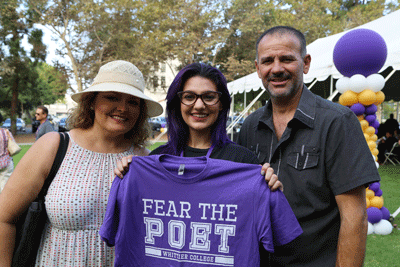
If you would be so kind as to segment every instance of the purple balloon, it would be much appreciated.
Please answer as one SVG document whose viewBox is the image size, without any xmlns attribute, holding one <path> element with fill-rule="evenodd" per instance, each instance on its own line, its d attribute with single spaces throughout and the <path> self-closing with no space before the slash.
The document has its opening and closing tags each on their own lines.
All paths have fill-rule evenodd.
<svg viewBox="0 0 400 267">
<path fill-rule="evenodd" d="M 380 125 L 379 121 L 375 120 L 372 124 L 371 126 L 375 128 L 377 130 L 378 129 Z"/>
<path fill-rule="evenodd" d="M 378 128 L 374 128 L 376 129 L 375 132 L 376 136 L 378 133 Z"/>
<path fill-rule="evenodd" d="M 365 120 L 370 124 L 368 125 L 372 125 L 376 119 L 376 115 L 367 115 L 366 117 L 365 115 Z"/>
<path fill-rule="evenodd" d="M 383 191 L 379 188 L 376 192 L 375 190 L 375 196 L 378 196 L 379 197 L 383 195 Z"/>
<path fill-rule="evenodd" d="M 374 104 L 370 105 L 365 107 L 365 114 L 368 115 L 372 115 L 376 113 L 377 111 L 377 106 Z"/>
<path fill-rule="evenodd" d="M 389 220 L 390 218 L 390 214 L 389 210 L 385 207 L 383 207 L 380 209 L 382 213 L 382 219 Z"/>
<path fill-rule="evenodd" d="M 334 48 L 333 55 L 333 60 L 336 67 L 339 72 L 346 77 L 350 77 L 356 74 L 361 74 L 366 77 L 379 71 L 385 63 L 387 56 L 387 47 L 385 41 L 377 32 L 367 29 L 356 29 L 345 34 L 339 39 Z"/>
<path fill-rule="evenodd" d="M 373 191 L 376 192 L 377 192 L 378 189 L 380 189 L 380 183 L 378 182 L 373 182 L 375 183 L 371 183 L 368 188 Z"/>
<path fill-rule="evenodd" d="M 357 103 L 353 105 L 349 108 L 358 116 L 364 114 L 365 110 L 365 108 L 362 104 L 358 103 Z"/>
<path fill-rule="evenodd" d="M 382 218 L 383 214 L 382 214 L 381 210 L 375 207 L 371 207 L 367 209 L 368 221 L 373 224 L 379 222 Z"/>
</svg>

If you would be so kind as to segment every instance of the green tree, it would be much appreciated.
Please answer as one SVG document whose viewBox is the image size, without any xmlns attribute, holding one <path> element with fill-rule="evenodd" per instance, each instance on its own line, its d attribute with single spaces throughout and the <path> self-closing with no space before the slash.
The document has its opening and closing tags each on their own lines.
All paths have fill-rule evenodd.
<svg viewBox="0 0 400 267">
<path fill-rule="evenodd" d="M 66 91 L 69 88 L 68 77 L 58 69 L 43 62 L 40 62 L 34 67 L 37 74 L 36 79 L 30 84 L 23 89 L 20 93 L 19 100 L 23 105 L 25 110 L 34 108 L 39 105 L 52 104 L 59 100 L 64 99 Z"/>
<path fill-rule="evenodd" d="M 77 86 L 77 90 L 81 91 L 91 81 L 101 65 L 112 60 L 121 59 L 127 60 L 135 64 L 143 73 L 147 81 L 151 81 L 152 73 L 157 70 L 159 62 L 174 58 L 179 59 L 183 65 L 196 61 L 201 61 L 213 63 L 219 48 L 226 39 L 227 25 L 223 20 L 223 8 L 226 1 L 216 0 L 169 0 L 165 1 L 153 0 L 130 1 L 122 0 L 106 0 L 102 1 L 80 0 L 76 1 L 68 0 L 27 0 L 30 6 L 39 17 L 41 24 L 49 28 L 64 44 L 57 51 L 59 55 L 69 58 L 70 63 L 69 70 Z"/>
<path fill-rule="evenodd" d="M 16 118 L 18 110 L 22 108 L 19 99 L 19 92 L 25 88 L 36 79 L 37 75 L 33 67 L 37 62 L 45 59 L 45 47 L 41 41 L 42 35 L 41 31 L 33 28 L 33 23 L 27 20 L 25 11 L 21 6 L 21 2 L 17 0 L 8 0 L 0 3 L 0 31 L 1 63 L 1 82 L 4 92 L 0 100 L 3 106 L 4 103 L 10 106 L 10 113 L 12 125 L 11 130 L 14 135 L 16 132 Z M 21 44 L 22 40 L 27 35 L 28 41 L 33 47 L 30 56 L 35 60 L 33 62 Z"/>
</svg>

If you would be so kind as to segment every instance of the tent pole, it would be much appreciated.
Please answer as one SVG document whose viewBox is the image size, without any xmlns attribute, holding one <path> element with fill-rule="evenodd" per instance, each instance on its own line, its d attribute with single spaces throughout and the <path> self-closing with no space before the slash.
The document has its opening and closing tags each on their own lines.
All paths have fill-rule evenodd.
<svg viewBox="0 0 400 267">
<path fill-rule="evenodd" d="M 239 115 L 234 121 L 233 120 L 229 126 L 227 126 L 227 131 L 228 133 L 231 129 L 232 131 L 232 137 L 233 135 L 233 128 L 242 117 L 244 117 L 244 113 L 245 115 L 248 111 L 256 102 L 262 95 L 266 90 L 267 89 L 262 88 L 262 90 L 254 99 Z"/>
<path fill-rule="evenodd" d="M 244 91 L 244 108 L 245 110 L 247 105 L 245 104 L 247 103 L 246 96 L 246 91 Z"/>
<path fill-rule="evenodd" d="M 333 99 L 339 92 L 340 91 L 336 90 L 328 97 L 328 99 L 326 100 L 333 101 Z"/>
<path fill-rule="evenodd" d="M 330 85 L 330 95 L 332 95 L 333 91 L 333 77 L 331 74 Z"/>
<path fill-rule="evenodd" d="M 317 79 L 315 79 L 312 84 L 308 87 L 309 90 L 314 86 L 317 81 Z"/>
<path fill-rule="evenodd" d="M 385 83 L 396 71 L 394 68 L 391 73 L 385 78 Z"/>
</svg>

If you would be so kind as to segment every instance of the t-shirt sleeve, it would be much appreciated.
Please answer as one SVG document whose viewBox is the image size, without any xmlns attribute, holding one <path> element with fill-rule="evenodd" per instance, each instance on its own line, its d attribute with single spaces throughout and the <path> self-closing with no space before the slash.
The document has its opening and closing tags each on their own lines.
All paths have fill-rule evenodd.
<svg viewBox="0 0 400 267">
<path fill-rule="evenodd" d="M 338 195 L 360 186 L 381 180 L 373 158 L 363 134 L 358 120 L 354 113 L 349 111 L 333 121 L 329 130 L 326 147 L 326 174 L 331 188 L 334 194 Z"/>
<path fill-rule="evenodd" d="M 120 186 L 122 181 L 120 178 L 116 177 L 113 182 L 111 187 L 107 205 L 106 212 L 102 225 L 100 229 L 99 233 L 102 239 L 102 240 L 106 242 L 107 246 L 115 246 L 116 235 L 118 234 L 119 220 L 120 213 L 117 198 Z"/>
<path fill-rule="evenodd" d="M 273 253 L 275 246 L 281 246 L 290 242 L 300 235 L 303 232 L 290 206 L 283 193 L 279 190 L 272 192 L 266 187 L 261 193 L 257 215 L 257 219 L 258 231 L 260 235 L 260 240 L 265 249 L 266 250 Z"/>
</svg>

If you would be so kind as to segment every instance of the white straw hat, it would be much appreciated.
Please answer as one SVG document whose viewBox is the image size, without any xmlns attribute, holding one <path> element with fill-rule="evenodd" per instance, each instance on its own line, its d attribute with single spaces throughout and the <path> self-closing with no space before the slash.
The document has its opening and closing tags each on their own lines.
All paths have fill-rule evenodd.
<svg viewBox="0 0 400 267">
<path fill-rule="evenodd" d="M 83 94 L 90 92 L 118 92 L 132 95 L 145 100 L 147 107 L 147 112 L 149 117 L 153 117 L 161 115 L 163 113 L 163 109 L 160 104 L 144 94 L 145 82 L 141 72 L 136 66 L 129 62 L 121 60 L 116 60 L 103 65 L 96 76 L 92 85 L 81 92 L 75 93 L 71 97 L 75 102 L 79 102 Z"/>
</svg>

